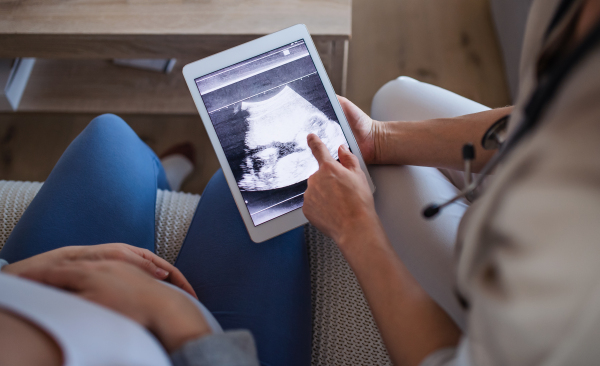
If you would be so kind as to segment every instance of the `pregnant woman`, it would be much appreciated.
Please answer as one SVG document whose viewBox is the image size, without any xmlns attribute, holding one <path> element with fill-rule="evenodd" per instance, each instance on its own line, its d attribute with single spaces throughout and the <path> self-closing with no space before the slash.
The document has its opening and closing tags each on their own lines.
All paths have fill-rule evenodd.
<svg viewBox="0 0 600 366">
<path fill-rule="evenodd" d="M 0 253 L 0 358 L 13 364 L 76 365 L 126 364 L 133 365 L 189 365 L 257 365 L 259 360 L 264 365 L 306 365 L 310 363 L 311 331 L 310 281 L 303 229 L 297 229 L 259 245 L 251 242 L 221 170 L 216 173 L 204 191 L 174 267 L 154 254 L 156 189 L 170 189 L 158 158 L 121 118 L 111 114 L 95 118 L 67 149 L 18 223 Z"/>
</svg>

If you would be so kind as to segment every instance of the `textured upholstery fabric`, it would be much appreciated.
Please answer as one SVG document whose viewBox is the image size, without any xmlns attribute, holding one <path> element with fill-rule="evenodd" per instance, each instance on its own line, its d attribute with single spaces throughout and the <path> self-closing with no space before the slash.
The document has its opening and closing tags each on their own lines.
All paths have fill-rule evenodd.
<svg viewBox="0 0 600 366">
<path fill-rule="evenodd" d="M 392 364 L 357 279 L 334 242 L 310 224 L 305 227 L 306 242 L 308 246 L 311 275 L 313 324 L 312 365 L 374 365 L 383 366 Z"/>
<path fill-rule="evenodd" d="M 169 263 L 174 264 L 190 225 L 200 198 L 200 195 L 186 193 L 166 191 L 158 189 L 157 193 L 155 217 L 156 222 L 155 227 L 155 253 L 169 262 Z"/>
<path fill-rule="evenodd" d="M 313 319 L 312 365 L 392 365 L 365 298 L 353 273 L 334 242 L 310 225 L 306 225 L 305 232 L 309 253 L 311 276 Z M 200 199 L 199 195 L 158 190 L 156 204 L 156 220 L 155 243 L 156 253 L 171 263 L 174 263 L 193 217 L 197 205 Z M 6 181 L 0 181 L 0 250 L 21 216 L 41 187 L 43 183 Z"/>
<path fill-rule="evenodd" d="M 157 254 L 171 263 L 174 263 L 193 217 L 196 207 L 200 199 L 200 195 L 166 191 L 158 189 L 157 194 L 156 205 L 155 248 Z M 40 182 L 29 182 L 7 181 L 0 180 L 0 251 L 20 218 L 42 186 Z"/>
<path fill-rule="evenodd" d="M 35 182 L 21 182 L 0 180 L 0 250 L 2 249 L 14 227 L 41 187 L 43 183 Z"/>
</svg>

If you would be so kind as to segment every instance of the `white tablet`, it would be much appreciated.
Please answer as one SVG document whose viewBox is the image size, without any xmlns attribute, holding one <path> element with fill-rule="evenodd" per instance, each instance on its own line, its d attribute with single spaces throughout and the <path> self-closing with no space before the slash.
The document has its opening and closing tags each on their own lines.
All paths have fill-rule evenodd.
<svg viewBox="0 0 600 366">
<path fill-rule="evenodd" d="M 346 143 L 357 157 L 373 192 L 373 185 L 354 137 L 308 31 L 304 25 L 297 25 L 186 65 L 183 69 L 184 76 L 214 148 L 235 201 L 252 240 L 258 243 L 307 223 L 302 211 L 303 199 L 308 177 L 318 170 L 318 164 L 307 144 L 307 134 L 312 133 L 318 134 L 336 160 L 339 146 Z"/>
</svg>

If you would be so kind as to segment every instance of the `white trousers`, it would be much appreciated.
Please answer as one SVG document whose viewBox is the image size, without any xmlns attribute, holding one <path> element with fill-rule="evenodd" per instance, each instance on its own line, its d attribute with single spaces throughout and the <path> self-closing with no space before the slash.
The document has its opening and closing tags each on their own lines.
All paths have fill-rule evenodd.
<svg viewBox="0 0 600 366">
<path fill-rule="evenodd" d="M 440 203 L 454 196 L 464 184 L 463 173 L 451 170 L 412 166 L 389 166 L 370 166 L 369 170 L 377 190 L 374 195 L 376 208 L 388 236 L 396 252 L 419 283 L 438 304 L 454 319 L 461 329 L 465 329 L 466 316 L 454 293 L 455 283 L 454 249 L 458 225 L 468 206 L 468 202 L 460 201 L 447 207 L 434 219 L 424 219 L 421 213 L 424 207 L 431 203 Z M 444 89 L 406 77 L 400 77 L 384 85 L 375 95 L 372 105 L 372 118 L 381 121 L 413 121 L 436 118 L 447 118 L 484 111 L 489 108 Z"/>
</svg>

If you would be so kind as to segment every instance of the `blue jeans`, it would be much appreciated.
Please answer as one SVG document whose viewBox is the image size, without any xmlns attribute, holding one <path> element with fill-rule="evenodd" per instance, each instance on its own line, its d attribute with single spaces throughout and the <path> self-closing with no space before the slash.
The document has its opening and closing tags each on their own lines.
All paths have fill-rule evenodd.
<svg viewBox="0 0 600 366">
<path fill-rule="evenodd" d="M 203 194 L 175 265 L 188 279 L 201 301 L 214 315 L 224 329 L 249 329 L 254 335 L 262 365 L 309 365 L 311 352 L 311 297 L 307 254 L 302 227 L 260 244 L 251 242 L 222 172 L 218 171 L 208 184 Z M 114 115 L 103 115 L 94 119 L 87 127 L 69 146 L 20 220 L 0 253 L 0 257 L 11 263 L 54 249 L 71 245 L 90 245 L 121 242 L 154 251 L 156 189 L 169 189 L 164 171 L 157 156 L 151 150 L 122 119 Z"/>
</svg>

